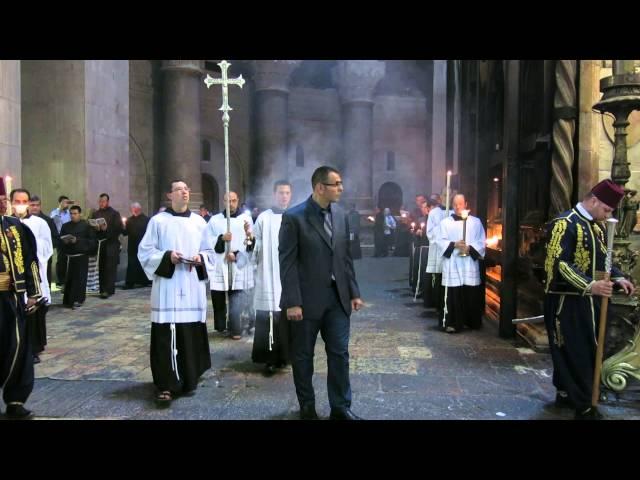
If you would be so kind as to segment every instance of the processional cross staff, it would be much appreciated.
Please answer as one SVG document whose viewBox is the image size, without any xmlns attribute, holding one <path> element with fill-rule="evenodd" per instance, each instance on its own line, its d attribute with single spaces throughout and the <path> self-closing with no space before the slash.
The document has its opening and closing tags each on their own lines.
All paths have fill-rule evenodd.
<svg viewBox="0 0 640 480">
<path fill-rule="evenodd" d="M 593 382 L 592 395 L 592 406 L 596 407 L 599 401 L 600 385 L 600 381 L 606 329 L 606 325 L 609 297 L 603 297 L 601 302 L 599 322 L 599 326 Z M 604 280 L 609 282 L 610 280 L 612 265 L 613 245 L 616 226 L 618 220 L 614 218 L 610 218 L 606 220 L 607 230 L 607 253 L 605 261 L 605 265 Z"/>
<path fill-rule="evenodd" d="M 231 232 L 230 218 L 229 195 L 230 188 L 229 165 L 229 142 L 228 135 L 230 119 L 229 111 L 234 110 L 229 106 L 228 99 L 228 85 L 238 85 L 241 89 L 245 82 L 241 74 L 236 78 L 228 78 L 227 71 L 230 65 L 226 60 L 222 60 L 218 65 L 221 70 L 222 78 L 213 78 L 208 73 L 204 81 L 208 89 L 213 85 L 222 85 L 222 106 L 218 109 L 223 112 L 222 118 L 224 129 L 225 167 L 225 194 L 227 198 L 226 206 L 227 232 Z M 226 323 L 228 329 L 229 317 L 229 292 L 232 288 L 232 265 L 228 261 L 228 285 L 225 293 L 226 315 Z M 228 257 L 230 250 L 230 241 L 225 241 L 225 257 Z"/>
</svg>

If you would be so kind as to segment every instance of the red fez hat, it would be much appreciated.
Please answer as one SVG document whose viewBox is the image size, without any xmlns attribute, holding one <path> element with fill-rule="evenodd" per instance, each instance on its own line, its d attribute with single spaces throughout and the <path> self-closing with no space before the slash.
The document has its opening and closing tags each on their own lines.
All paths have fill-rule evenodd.
<svg viewBox="0 0 640 480">
<path fill-rule="evenodd" d="M 613 209 L 617 208 L 620 201 L 624 195 L 624 189 L 609 179 L 605 179 L 592 188 L 591 193 L 604 203 Z"/>
<path fill-rule="evenodd" d="M 4 177 L 0 177 L 0 196 L 5 196 L 7 195 L 5 186 Z"/>
</svg>

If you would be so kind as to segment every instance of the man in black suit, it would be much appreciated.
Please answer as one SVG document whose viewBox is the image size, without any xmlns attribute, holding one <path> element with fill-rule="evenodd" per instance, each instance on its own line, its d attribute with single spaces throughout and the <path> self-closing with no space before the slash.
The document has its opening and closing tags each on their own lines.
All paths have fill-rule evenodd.
<svg viewBox="0 0 640 480">
<path fill-rule="evenodd" d="M 280 306 L 291 322 L 291 357 L 295 387 L 301 410 L 301 419 L 318 419 L 315 409 L 315 396 L 312 383 L 314 348 L 319 331 L 325 343 L 328 366 L 328 393 L 331 410 L 330 418 L 337 420 L 359 420 L 360 418 L 351 412 L 351 391 L 349 379 L 349 360 L 348 347 L 351 310 L 360 310 L 364 305 L 361 299 L 349 246 L 349 230 L 347 214 L 336 203 L 342 194 L 343 188 L 340 173 L 334 168 L 323 166 L 315 170 L 311 180 L 313 193 L 306 201 L 284 212 L 279 235 L 279 256 L 282 291 Z"/>
</svg>

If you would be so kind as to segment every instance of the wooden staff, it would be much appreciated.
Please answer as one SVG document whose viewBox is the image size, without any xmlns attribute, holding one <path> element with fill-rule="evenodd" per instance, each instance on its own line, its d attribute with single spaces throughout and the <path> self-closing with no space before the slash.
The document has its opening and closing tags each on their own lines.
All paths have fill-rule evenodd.
<svg viewBox="0 0 640 480">
<path fill-rule="evenodd" d="M 609 297 L 602 297 L 600 312 L 598 340 L 597 345 L 595 365 L 593 381 L 592 398 L 592 406 L 596 407 L 599 401 L 601 369 L 605 338 L 606 323 Z M 607 253 L 605 263 L 604 281 L 610 282 L 613 244 L 616 226 L 618 220 L 610 217 L 607 221 Z"/>
</svg>

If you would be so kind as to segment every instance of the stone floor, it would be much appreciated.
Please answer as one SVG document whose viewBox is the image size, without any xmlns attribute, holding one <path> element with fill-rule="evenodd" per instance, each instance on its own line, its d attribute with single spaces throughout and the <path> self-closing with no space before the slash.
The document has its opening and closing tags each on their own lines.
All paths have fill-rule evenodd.
<svg viewBox="0 0 640 480">
<path fill-rule="evenodd" d="M 496 324 L 486 321 L 483 330 L 450 335 L 438 331 L 435 316 L 423 309 L 420 301 L 414 302 L 407 281 L 407 258 L 366 258 L 356 261 L 358 278 L 367 308 L 353 315 L 351 320 L 350 365 L 354 411 L 365 418 L 382 420 L 443 419 L 513 420 L 518 419 L 571 419 L 572 412 L 553 408 L 554 390 L 551 381 L 551 362 L 548 354 L 537 353 L 515 340 L 499 339 Z M 298 409 L 290 368 L 268 378 L 262 372 L 262 366 L 251 363 L 252 337 L 235 341 L 210 332 L 213 368 L 205 374 L 195 396 L 176 399 L 169 409 L 156 409 L 152 400 L 153 391 L 148 355 L 150 327 L 149 316 L 149 288 L 124 291 L 118 288 L 116 295 L 106 300 L 90 296 L 83 307 L 72 311 L 56 307 L 61 301 L 57 293 L 48 316 L 48 347 L 36 369 L 35 387 L 27 405 L 42 419 L 296 419 Z M 603 410 L 610 419 L 640 419 L 640 393 L 632 388 L 617 399 L 612 395 L 603 405 Z M 314 378 L 318 413 L 326 418 L 329 412 L 326 390 L 326 359 L 321 338 L 318 338 L 315 366 L 317 374 Z M 212 314 L 210 310 L 208 328 L 212 331 Z"/>
</svg>

